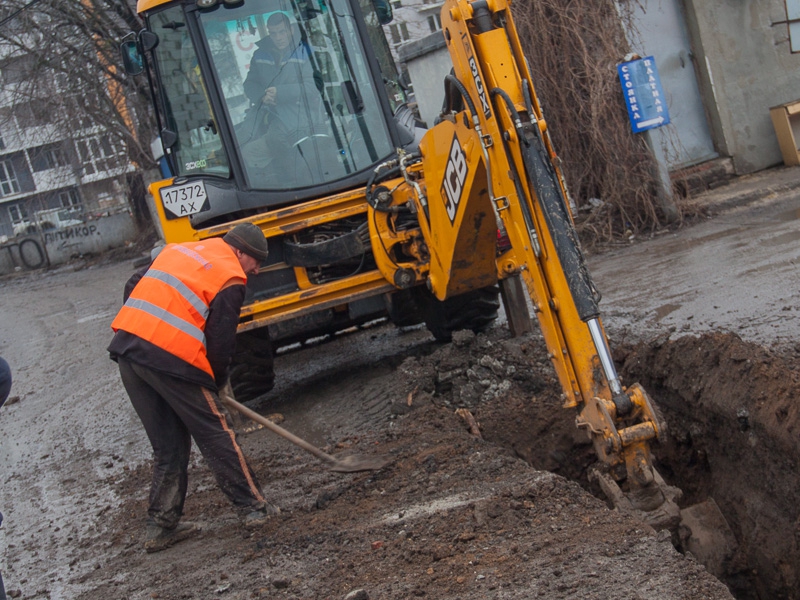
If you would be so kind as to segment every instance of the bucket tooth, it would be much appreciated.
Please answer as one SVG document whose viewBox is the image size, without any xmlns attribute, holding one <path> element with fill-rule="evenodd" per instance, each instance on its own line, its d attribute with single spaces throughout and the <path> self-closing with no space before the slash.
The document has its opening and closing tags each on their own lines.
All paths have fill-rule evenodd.
<svg viewBox="0 0 800 600">
<path fill-rule="evenodd" d="M 657 470 L 653 469 L 653 480 L 651 484 L 645 487 L 639 487 L 631 491 L 625 492 L 609 474 L 595 469 L 591 471 L 590 478 L 595 479 L 616 510 L 636 516 L 657 531 L 667 530 L 671 533 L 678 532 L 681 521 L 681 511 L 677 504 L 682 492 L 677 488 L 667 485 L 661 477 Z"/>
</svg>

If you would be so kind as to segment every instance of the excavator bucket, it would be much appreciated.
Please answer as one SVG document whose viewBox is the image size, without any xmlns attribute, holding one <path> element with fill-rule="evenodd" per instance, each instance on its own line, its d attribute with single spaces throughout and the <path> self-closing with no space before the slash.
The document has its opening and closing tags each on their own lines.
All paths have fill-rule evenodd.
<svg viewBox="0 0 800 600">
<path fill-rule="evenodd" d="M 657 531 L 668 530 L 673 536 L 673 541 L 678 549 L 685 553 L 690 553 L 714 575 L 722 579 L 727 573 L 727 568 L 738 547 L 734 533 L 712 497 L 681 510 L 677 504 L 683 494 L 681 490 L 667 484 L 657 470 L 653 469 L 654 480 L 652 486 L 625 493 L 609 475 L 595 468 L 589 478 L 597 482 L 616 510 L 637 516 Z M 652 508 L 648 500 L 650 495 L 661 495 L 661 500 L 653 499 Z"/>
<path fill-rule="evenodd" d="M 681 523 L 678 530 L 681 547 L 685 552 L 689 552 L 700 562 L 704 565 L 709 572 L 718 577 L 723 577 L 726 573 L 726 568 L 736 551 L 738 546 L 734 534 L 713 498 L 709 498 L 702 502 L 681 510 Z"/>
</svg>

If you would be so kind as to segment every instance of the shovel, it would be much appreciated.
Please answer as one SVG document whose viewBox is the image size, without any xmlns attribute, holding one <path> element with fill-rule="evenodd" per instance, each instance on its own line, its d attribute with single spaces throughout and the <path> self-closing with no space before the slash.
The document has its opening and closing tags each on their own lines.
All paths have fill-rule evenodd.
<svg viewBox="0 0 800 600">
<path fill-rule="evenodd" d="M 354 472 L 378 470 L 388 465 L 390 461 L 386 457 L 376 456 L 362 456 L 352 455 L 339 459 L 332 456 L 286 430 L 235 400 L 229 382 L 219 392 L 220 399 L 224 404 L 281 436 L 320 459 L 328 464 L 331 471 L 338 472 Z"/>
</svg>

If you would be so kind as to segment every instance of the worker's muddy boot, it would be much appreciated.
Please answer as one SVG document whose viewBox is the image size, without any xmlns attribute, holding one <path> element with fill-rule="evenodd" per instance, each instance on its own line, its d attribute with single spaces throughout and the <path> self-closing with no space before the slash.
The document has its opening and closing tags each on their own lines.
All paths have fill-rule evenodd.
<svg viewBox="0 0 800 600">
<path fill-rule="evenodd" d="M 146 530 L 146 540 L 144 544 L 145 550 L 149 553 L 159 552 L 195 535 L 201 530 L 196 524 L 189 522 L 184 522 L 178 524 L 175 528 L 171 529 L 164 528 L 152 523 L 148 523 Z"/>
<path fill-rule="evenodd" d="M 244 521 L 245 526 L 249 528 L 257 527 L 266 524 L 271 518 L 280 514 L 280 510 L 277 506 L 267 503 L 264 508 L 252 511 L 246 514 Z"/>
</svg>

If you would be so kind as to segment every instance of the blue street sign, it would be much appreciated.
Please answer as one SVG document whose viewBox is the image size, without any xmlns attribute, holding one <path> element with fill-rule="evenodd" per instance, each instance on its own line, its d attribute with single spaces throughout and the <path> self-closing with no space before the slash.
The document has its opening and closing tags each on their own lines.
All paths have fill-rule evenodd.
<svg viewBox="0 0 800 600">
<path fill-rule="evenodd" d="M 668 124 L 670 119 L 654 58 L 650 56 L 620 64 L 617 68 L 630 121 L 634 132 L 639 132 Z"/>
</svg>

